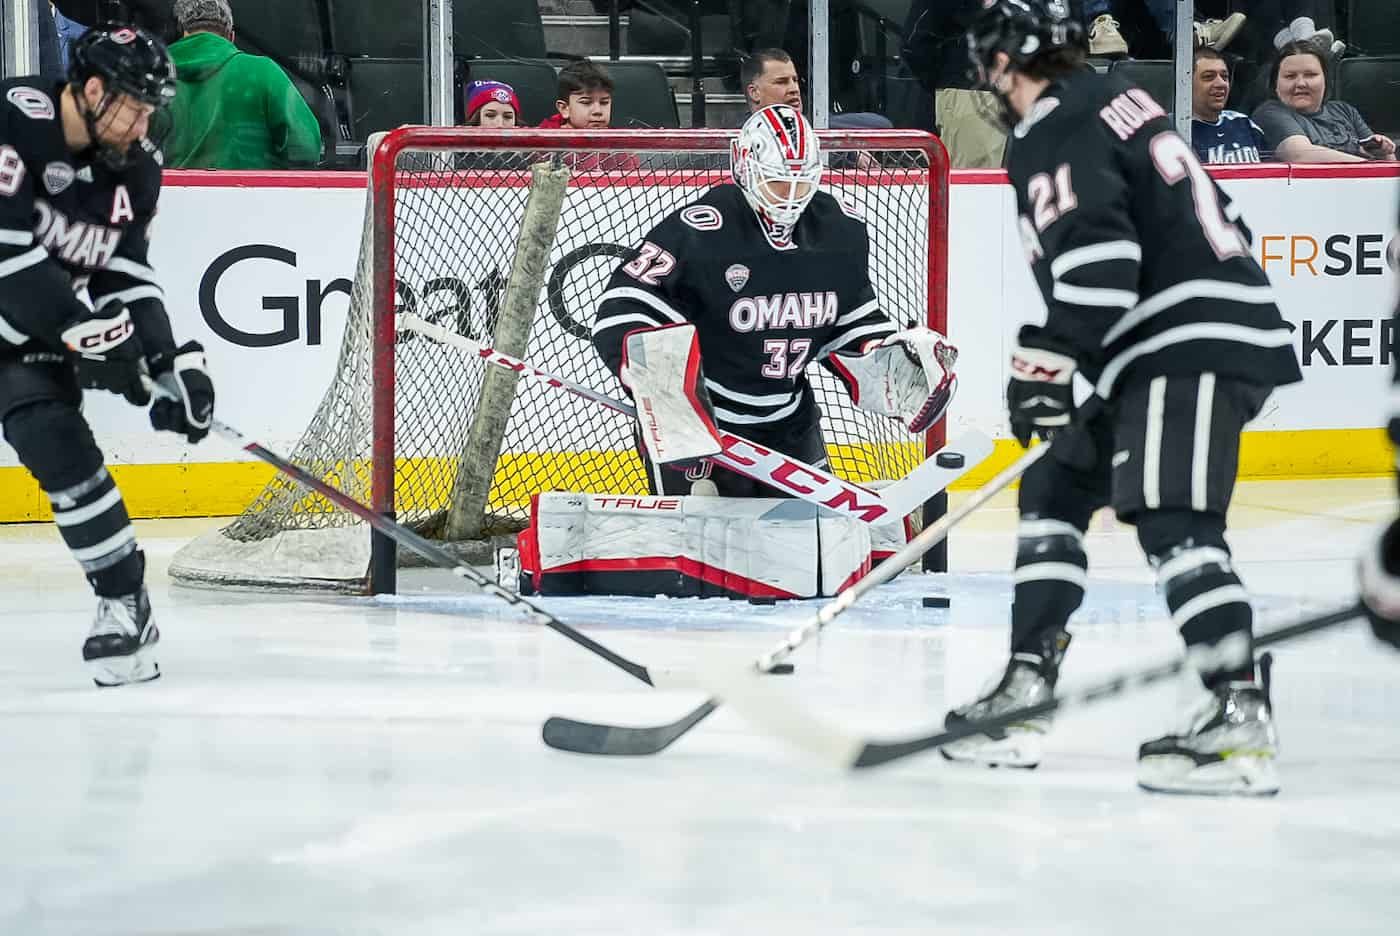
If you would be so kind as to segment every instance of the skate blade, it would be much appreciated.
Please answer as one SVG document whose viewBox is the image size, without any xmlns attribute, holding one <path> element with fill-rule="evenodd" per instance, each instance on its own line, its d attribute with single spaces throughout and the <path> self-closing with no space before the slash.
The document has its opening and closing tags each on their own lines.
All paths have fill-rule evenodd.
<svg viewBox="0 0 1400 936">
<path fill-rule="evenodd" d="M 1138 786 L 1147 792 L 1188 795 L 1223 796 L 1272 796 L 1279 792 L 1280 786 L 1273 754 L 1238 754 L 1213 763 L 1198 765 L 1188 757 L 1168 755 L 1153 756 L 1139 761 Z"/>
<path fill-rule="evenodd" d="M 1037 768 L 1042 755 L 1042 736 L 1040 732 L 1009 730 L 1005 739 L 996 740 L 981 736 L 950 743 L 939 749 L 941 755 L 950 762 L 975 764 L 993 768 L 1002 767 L 1025 769 Z"/>
<path fill-rule="evenodd" d="M 160 677 L 161 673 L 158 662 L 154 658 L 154 651 L 152 645 L 148 645 L 130 655 L 98 658 L 86 662 L 94 682 L 98 687 L 109 688 L 152 681 Z"/>
</svg>

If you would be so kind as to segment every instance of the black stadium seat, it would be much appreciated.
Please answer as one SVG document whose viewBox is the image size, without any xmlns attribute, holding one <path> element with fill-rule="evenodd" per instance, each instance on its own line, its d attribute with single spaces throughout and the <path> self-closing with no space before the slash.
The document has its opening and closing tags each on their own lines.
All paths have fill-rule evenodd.
<svg viewBox="0 0 1400 936">
<path fill-rule="evenodd" d="M 238 0 L 231 4 L 234 16 L 235 38 L 246 39 L 263 54 L 268 55 L 288 67 L 308 59 L 320 59 L 326 52 L 318 0 Z"/>
<path fill-rule="evenodd" d="M 405 124 L 420 124 L 424 122 L 424 93 L 423 62 L 419 59 L 368 57 L 346 58 L 346 78 L 352 140 L 362 144 L 372 132 L 389 130 Z"/>
<path fill-rule="evenodd" d="M 1400 136 L 1400 55 L 1345 59 L 1338 65 L 1335 97 L 1356 107 L 1371 128 L 1375 131 L 1393 137 Z"/>
<path fill-rule="evenodd" d="M 1171 112 L 1174 107 L 1174 88 L 1173 63 L 1169 60 L 1138 60 L 1126 59 L 1115 61 L 1110 67 L 1110 73 L 1117 75 L 1148 92 L 1162 107 L 1165 111 Z"/>
<path fill-rule="evenodd" d="M 543 59 L 546 55 L 544 31 L 537 0 L 454 0 L 454 51 L 456 55 L 469 57 Z"/>
<path fill-rule="evenodd" d="M 545 62 L 492 59 L 473 59 L 466 63 L 467 81 L 480 80 L 500 81 L 512 86 L 520 102 L 522 112 L 517 115 L 519 125 L 535 126 L 555 112 L 554 102 L 557 96 L 557 75 L 553 66 Z M 465 111 L 465 100 L 458 105 Z"/>
<path fill-rule="evenodd" d="M 680 126 L 679 115 L 674 93 L 660 65 L 646 62 L 602 62 L 615 84 L 611 125 L 614 129 L 665 128 L 676 128 Z"/>
<path fill-rule="evenodd" d="M 341 55 L 380 58 L 414 58 L 423 55 L 423 0 L 325 0 L 330 12 L 330 33 L 334 51 Z M 544 32 L 536 0 L 454 0 L 453 23 L 454 54 L 461 56 L 543 58 L 545 54 Z"/>
<path fill-rule="evenodd" d="M 1400 4 L 1393 0 L 1349 0 L 1349 31 L 1343 37 L 1355 51 L 1368 56 L 1400 53 Z"/>
</svg>

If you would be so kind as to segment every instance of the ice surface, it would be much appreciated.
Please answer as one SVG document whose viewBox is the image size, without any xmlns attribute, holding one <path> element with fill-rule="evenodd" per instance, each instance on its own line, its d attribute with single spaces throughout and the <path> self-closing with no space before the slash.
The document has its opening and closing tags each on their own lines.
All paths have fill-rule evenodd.
<svg viewBox="0 0 1400 936">
<path fill-rule="evenodd" d="M 670 720 L 699 701 L 699 693 L 656 692 L 440 572 L 413 573 L 396 599 L 297 599 L 172 588 L 163 574 L 171 552 L 209 522 L 138 524 L 150 557 L 165 677 L 150 685 L 100 692 L 87 681 L 78 652 L 94 602 L 54 531 L 45 525 L 0 527 L 0 598 L 6 642 L 0 661 L 0 934 L 746 934 L 751 933 L 1182 934 L 1207 928 L 1263 934 L 1395 933 L 1400 907 L 1400 661 L 1356 625 L 1278 649 L 1275 673 L 1283 794 L 1267 802 L 1152 797 L 1132 785 L 1136 744 L 1172 724 L 1187 687 L 1167 686 L 1061 719 L 1036 772 L 988 771 L 946 764 L 934 755 L 854 776 L 817 765 L 723 710 L 657 758 L 606 760 L 564 755 L 541 745 L 538 726 L 550 713 L 639 724 Z M 900 578 L 799 651 L 785 691 L 842 724 L 897 733 L 930 727 L 999 669 L 1006 639 L 1014 513 L 1002 499 L 955 535 L 953 575 Z M 1245 580 L 1259 596 L 1263 625 L 1346 599 L 1354 554 L 1369 526 L 1394 509 L 1389 480 L 1245 484 L 1238 495 L 1233 540 Z M 700 651 L 751 659 L 814 606 L 597 598 L 549 600 L 551 611 L 648 667 L 683 666 Z M 1179 649 L 1129 530 L 1100 519 L 1090 537 L 1094 577 L 1063 678 L 1082 682 Z M 921 596 L 948 593 L 951 610 L 921 608 Z"/>
</svg>

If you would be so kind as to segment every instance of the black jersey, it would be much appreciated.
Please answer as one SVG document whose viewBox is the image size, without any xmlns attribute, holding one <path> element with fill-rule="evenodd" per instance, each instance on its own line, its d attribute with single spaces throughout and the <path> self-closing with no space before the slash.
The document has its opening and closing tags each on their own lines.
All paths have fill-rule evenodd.
<svg viewBox="0 0 1400 936">
<path fill-rule="evenodd" d="M 1113 75 L 1102 76 L 1084 71 L 1048 87 L 1015 131 L 1008 170 L 1017 195 L 1021 238 L 1049 312 L 1046 325 L 1022 328 L 1021 344 L 1070 354 L 1104 398 L 1129 379 L 1210 372 L 1267 387 L 1302 380 L 1289 329 L 1281 316 L 1268 280 L 1250 252 L 1251 236 L 1236 207 L 1202 168 L 1190 145 L 1174 131 L 1161 107 L 1147 94 Z"/>
<path fill-rule="evenodd" d="M 737 186 L 725 183 L 663 220 L 615 271 L 599 301 L 592 339 L 607 366 L 616 374 L 621 364 L 623 339 L 630 330 L 690 322 L 696 326 L 707 387 L 718 423 L 739 433 L 815 422 L 818 416 L 804 368 L 836 351 L 855 351 L 895 333 L 896 327 L 882 312 L 868 276 L 868 235 L 856 207 L 820 191 L 805 209 L 787 242 L 776 239 L 761 223 Z"/>
<path fill-rule="evenodd" d="M 162 171 L 154 153 L 144 150 L 121 172 L 68 150 L 62 131 L 60 86 L 29 77 L 0 81 L 0 349 L 35 342 L 56 350 L 63 347 L 59 334 L 68 325 L 89 315 L 83 292 L 97 309 L 115 301 L 127 304 L 146 354 L 175 348 L 161 292 L 147 258 L 149 225 L 157 207 Z"/>
</svg>

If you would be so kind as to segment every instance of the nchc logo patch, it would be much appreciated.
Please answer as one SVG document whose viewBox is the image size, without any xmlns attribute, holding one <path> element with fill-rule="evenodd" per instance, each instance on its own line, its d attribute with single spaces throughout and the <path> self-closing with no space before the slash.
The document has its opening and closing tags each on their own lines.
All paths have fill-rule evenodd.
<svg viewBox="0 0 1400 936">
<path fill-rule="evenodd" d="M 750 276 L 750 271 L 748 267 L 742 264 L 736 264 L 729 266 L 724 275 L 726 281 L 732 290 L 737 293 L 742 290 L 749 280 Z"/>
</svg>

